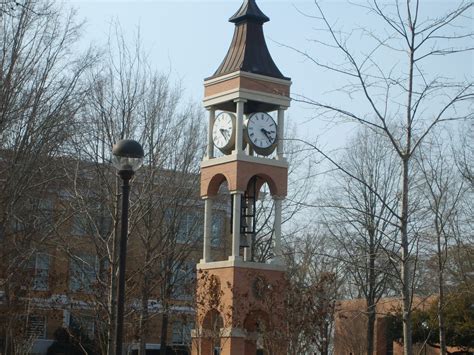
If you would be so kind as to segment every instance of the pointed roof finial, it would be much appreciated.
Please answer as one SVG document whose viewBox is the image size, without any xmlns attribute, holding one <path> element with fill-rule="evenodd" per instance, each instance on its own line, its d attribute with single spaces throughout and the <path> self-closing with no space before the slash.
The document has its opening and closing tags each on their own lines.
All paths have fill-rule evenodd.
<svg viewBox="0 0 474 355">
<path fill-rule="evenodd" d="M 262 24 L 270 20 L 259 8 L 254 0 L 245 0 L 237 12 L 229 19 L 229 22 L 238 23 L 247 20 L 252 20 Z"/>
</svg>

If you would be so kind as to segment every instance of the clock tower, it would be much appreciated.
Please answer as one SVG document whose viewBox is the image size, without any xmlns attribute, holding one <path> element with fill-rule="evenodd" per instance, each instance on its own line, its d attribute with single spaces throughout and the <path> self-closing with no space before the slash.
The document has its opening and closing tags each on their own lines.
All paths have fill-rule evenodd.
<svg viewBox="0 0 474 355">
<path fill-rule="evenodd" d="M 215 73 L 204 81 L 204 104 L 209 114 L 206 156 L 201 165 L 201 195 L 205 204 L 203 257 L 197 266 L 196 323 L 193 333 L 193 355 L 208 355 L 218 353 L 225 355 L 254 355 L 258 353 L 286 354 L 285 297 L 285 267 L 281 253 L 281 225 L 282 201 L 287 193 L 288 164 L 284 156 L 284 114 L 290 103 L 289 97 L 291 80 L 280 72 L 268 51 L 262 27 L 269 19 L 260 9 L 254 0 L 244 0 L 243 4 L 229 20 L 235 27 L 233 38 L 226 56 Z M 231 215 L 231 227 L 232 241 L 228 257 L 224 260 L 216 260 L 211 253 L 213 203 L 222 189 L 222 185 L 226 185 L 230 193 L 228 204 Z M 272 198 L 272 226 L 270 259 L 266 262 L 255 262 L 253 248 L 258 228 L 262 222 L 257 219 L 258 200 L 261 195 L 260 191 L 266 183 Z"/>
</svg>

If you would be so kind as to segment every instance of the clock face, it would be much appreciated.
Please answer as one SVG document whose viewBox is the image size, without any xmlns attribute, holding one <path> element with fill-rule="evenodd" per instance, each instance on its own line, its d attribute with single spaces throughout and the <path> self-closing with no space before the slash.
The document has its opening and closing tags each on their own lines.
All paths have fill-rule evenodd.
<svg viewBox="0 0 474 355">
<path fill-rule="evenodd" d="M 235 142 L 235 128 L 234 130 L 235 122 L 235 115 L 231 113 L 227 112 L 221 112 L 216 118 L 214 122 L 213 131 L 213 141 L 215 146 L 224 153 L 228 153 L 233 147 Z"/>
<path fill-rule="evenodd" d="M 246 132 L 248 140 L 256 152 L 263 155 L 268 155 L 274 150 L 277 137 L 277 126 L 274 120 L 268 113 L 262 112 L 258 112 L 250 115 L 246 123 Z"/>
</svg>

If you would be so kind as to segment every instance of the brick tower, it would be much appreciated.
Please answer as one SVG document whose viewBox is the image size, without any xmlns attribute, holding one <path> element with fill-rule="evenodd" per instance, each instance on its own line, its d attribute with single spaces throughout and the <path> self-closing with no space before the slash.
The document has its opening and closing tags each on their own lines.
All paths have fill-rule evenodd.
<svg viewBox="0 0 474 355">
<path fill-rule="evenodd" d="M 228 53 L 215 73 L 204 81 L 205 91 L 204 104 L 209 113 L 209 125 L 206 156 L 201 165 L 201 196 L 205 202 L 203 257 L 198 266 L 197 295 L 197 320 L 193 335 L 193 355 L 212 355 L 219 348 L 222 355 L 254 355 L 258 353 L 286 354 L 284 315 L 285 268 L 281 255 L 281 216 L 282 202 L 287 192 L 288 164 L 283 155 L 284 113 L 290 104 L 289 96 L 291 80 L 283 75 L 276 66 L 267 48 L 263 32 L 263 23 L 270 21 L 253 0 L 246 0 L 229 21 L 235 24 L 235 31 Z M 226 260 L 213 260 L 211 250 L 213 201 L 225 181 L 230 194 L 232 244 L 231 253 Z M 253 262 L 251 245 L 258 222 L 256 218 L 256 203 L 261 188 L 266 182 L 273 200 L 272 260 L 265 263 Z"/>
</svg>

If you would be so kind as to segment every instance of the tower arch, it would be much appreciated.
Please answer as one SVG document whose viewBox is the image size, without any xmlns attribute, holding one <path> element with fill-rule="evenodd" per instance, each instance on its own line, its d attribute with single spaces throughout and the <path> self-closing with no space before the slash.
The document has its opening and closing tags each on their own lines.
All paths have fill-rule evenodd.
<svg viewBox="0 0 474 355">
<path fill-rule="evenodd" d="M 230 192 L 238 191 L 243 192 L 247 190 L 249 181 L 255 176 L 267 182 L 271 190 L 271 194 L 275 196 L 285 197 L 287 194 L 287 176 L 288 170 L 287 163 L 275 160 L 268 159 L 262 160 L 258 158 L 249 157 L 249 159 L 241 160 L 231 156 L 226 158 L 225 164 L 216 164 L 215 159 L 209 160 L 202 163 L 201 170 L 201 197 L 211 197 L 216 195 L 220 185 L 225 179 L 228 184 L 228 188 Z"/>
<path fill-rule="evenodd" d="M 214 175 L 207 181 L 202 181 L 201 184 L 202 184 L 201 189 L 201 194 L 204 198 L 204 196 L 209 197 L 213 197 L 217 195 L 219 191 L 220 186 L 225 182 L 227 182 L 227 185 L 230 190 L 231 183 L 230 185 L 230 180 L 226 174 L 224 173 L 218 173 Z"/>
<path fill-rule="evenodd" d="M 277 184 L 271 176 L 267 174 L 256 174 L 252 176 L 248 179 L 248 181 L 246 190 L 251 196 L 253 192 L 252 190 L 255 190 L 257 194 L 266 183 L 269 187 L 270 193 L 272 196 L 281 194 L 281 189 L 279 189 Z"/>
</svg>

